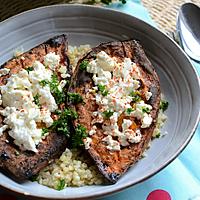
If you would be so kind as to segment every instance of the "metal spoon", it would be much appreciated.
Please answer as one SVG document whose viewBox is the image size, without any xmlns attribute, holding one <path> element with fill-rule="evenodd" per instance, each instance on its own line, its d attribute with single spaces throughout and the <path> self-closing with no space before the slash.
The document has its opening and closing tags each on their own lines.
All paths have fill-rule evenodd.
<svg viewBox="0 0 200 200">
<path fill-rule="evenodd" d="M 177 20 L 177 33 L 179 37 L 181 44 L 184 50 L 189 56 L 191 58 L 195 60 L 196 61 L 200 62 L 200 8 L 194 4 L 190 3 L 185 3 L 187 4 L 183 4 L 180 9 Z"/>
</svg>

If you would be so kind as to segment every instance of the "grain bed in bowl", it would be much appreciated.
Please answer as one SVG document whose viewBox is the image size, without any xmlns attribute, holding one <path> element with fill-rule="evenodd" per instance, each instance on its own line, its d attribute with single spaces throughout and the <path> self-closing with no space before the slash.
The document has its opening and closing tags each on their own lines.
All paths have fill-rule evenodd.
<svg viewBox="0 0 200 200">
<path fill-rule="evenodd" d="M 65 187 L 74 186 L 81 187 L 79 186 L 90 185 L 99 185 L 104 183 L 105 182 L 103 177 L 98 171 L 97 167 L 93 164 L 90 163 L 90 160 L 81 155 L 81 151 L 75 149 L 71 150 L 67 149 L 66 150 L 59 159 L 58 159 L 53 163 L 44 169 L 39 173 L 39 175 L 36 180 L 41 184 L 59 190 L 66 188 Z"/>
</svg>

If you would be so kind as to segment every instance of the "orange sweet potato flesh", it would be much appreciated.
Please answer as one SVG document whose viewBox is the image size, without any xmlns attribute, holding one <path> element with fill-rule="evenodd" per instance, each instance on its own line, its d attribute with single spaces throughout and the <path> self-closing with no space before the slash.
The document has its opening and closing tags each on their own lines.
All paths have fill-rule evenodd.
<svg viewBox="0 0 200 200">
<path fill-rule="evenodd" d="M 49 164 L 52 160 L 59 157 L 67 147 L 67 143 L 68 139 L 65 135 L 53 132 L 49 134 L 42 142 L 40 142 L 37 148 L 39 152 L 35 153 L 30 151 L 22 151 L 13 143 L 13 139 L 5 132 L 0 138 L 0 168 L 12 175 L 19 180 L 23 180 L 27 179 L 36 174 L 43 168 Z M 0 85 L 6 84 L 7 79 L 10 75 L 18 72 L 22 69 L 32 66 L 33 62 L 37 60 L 38 61 L 43 62 L 44 56 L 50 52 L 56 52 L 61 58 L 60 64 L 66 65 L 68 69 L 68 73 L 71 73 L 67 56 L 66 54 L 68 46 L 67 38 L 64 34 L 50 39 L 42 44 L 41 44 L 26 52 L 16 58 L 12 59 L 4 64 L 1 68 L 7 68 L 11 69 L 9 75 L 4 76 L 0 77 Z M 0 125 L 3 120 L 3 116 L 0 116 Z"/>
<path fill-rule="evenodd" d="M 151 139 L 153 132 L 155 128 L 155 122 L 158 113 L 160 101 L 160 88 L 159 79 L 152 65 L 145 54 L 141 46 L 138 41 L 132 40 L 127 41 L 117 42 L 104 43 L 94 48 L 81 59 L 78 64 L 71 84 L 70 91 L 78 93 L 82 96 L 85 103 L 83 104 L 79 104 L 75 106 L 78 113 L 79 117 L 75 124 L 81 124 L 87 128 L 87 132 L 92 128 L 91 121 L 95 118 L 92 114 L 96 109 L 97 111 L 98 106 L 92 98 L 92 94 L 87 93 L 88 89 L 94 86 L 92 79 L 92 74 L 90 74 L 85 71 L 80 70 L 79 66 L 82 61 L 86 60 L 90 61 L 94 59 L 96 54 L 101 51 L 105 51 L 109 55 L 112 57 L 116 57 L 119 62 L 123 61 L 126 56 L 136 63 L 141 74 L 142 80 L 142 85 L 141 93 L 144 99 L 144 94 L 146 90 L 149 90 L 152 94 L 151 98 L 147 101 L 144 102 L 150 104 L 153 108 L 150 113 L 153 119 L 153 122 L 149 128 L 141 129 L 142 137 L 141 141 L 122 148 L 120 151 L 111 151 L 107 149 L 105 143 L 101 141 L 105 136 L 100 124 L 98 127 L 96 133 L 91 136 L 92 140 L 91 147 L 87 150 L 89 154 L 93 159 L 98 167 L 101 173 L 111 182 L 115 183 L 128 169 L 131 166 L 139 160 L 147 147 Z M 134 122 L 134 121 L 130 128 L 135 129 L 139 126 Z M 121 123 L 125 116 L 121 115 L 118 123 Z"/>
</svg>

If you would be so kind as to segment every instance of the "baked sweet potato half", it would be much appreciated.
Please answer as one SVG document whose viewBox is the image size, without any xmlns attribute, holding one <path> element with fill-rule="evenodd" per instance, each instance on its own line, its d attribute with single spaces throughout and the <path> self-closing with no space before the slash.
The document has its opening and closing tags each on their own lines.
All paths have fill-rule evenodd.
<svg viewBox="0 0 200 200">
<path fill-rule="evenodd" d="M 131 166 L 139 160 L 150 142 L 155 127 L 155 123 L 158 114 L 160 101 L 160 88 L 159 79 L 152 65 L 148 59 L 138 41 L 133 40 L 104 43 L 95 47 L 80 60 L 74 73 L 69 91 L 82 96 L 83 102 L 74 105 L 79 117 L 73 124 L 77 127 L 83 126 L 89 135 L 84 139 L 85 147 L 90 155 L 96 163 L 101 173 L 111 182 L 115 183 L 127 170 Z"/>
<path fill-rule="evenodd" d="M 48 128 L 58 118 L 55 111 L 59 109 L 62 110 L 65 108 L 65 102 L 60 100 L 60 95 L 67 90 L 67 81 L 70 81 L 71 71 L 67 55 L 68 43 L 67 38 L 64 34 L 59 36 L 56 36 L 11 60 L 2 65 L 0 70 L 1 72 L 0 82 L 1 90 L 1 97 L 3 101 L 3 105 L 0 106 L 1 111 L 0 120 L 1 125 L 0 144 L 0 168 L 10 173 L 19 180 L 27 179 L 36 174 L 43 168 L 49 164 L 52 160 L 59 157 L 66 148 L 68 139 L 67 139 L 66 135 L 59 133 L 59 131 L 51 131 L 47 134 L 48 130 L 45 128 L 49 122 Z M 34 122 L 39 129 L 34 128 L 35 131 L 41 130 L 37 134 L 43 134 L 43 138 L 40 138 L 39 142 L 31 145 L 32 140 L 26 147 L 25 145 L 26 140 L 21 142 L 15 139 L 18 129 L 18 138 L 26 134 L 28 130 L 33 130 L 26 127 L 34 125 Z M 29 110 L 28 103 L 32 94 L 36 94 L 35 95 L 30 103 L 32 109 L 36 109 L 27 118 L 32 117 L 32 121 L 27 120 L 23 113 L 27 112 L 25 105 L 26 103 Z M 35 119 L 33 116 L 36 115 L 36 110 L 41 115 L 42 112 L 50 113 L 45 119 L 41 120 L 39 118 Z M 61 80 L 64 80 L 64 89 L 59 89 Z M 35 83 L 37 86 L 38 94 L 31 88 Z M 18 107 L 18 109 L 12 112 L 12 106 Z M 50 77 L 49 80 L 45 79 L 43 81 L 41 77 Z M 21 101 L 19 98 L 27 98 L 19 105 Z M 6 90 L 11 87 L 10 93 Z M 24 125 L 26 129 L 22 132 Z M 53 96 L 50 94 L 50 89 L 53 94 Z M 6 111 L 11 112 L 12 116 Z M 50 106 L 54 106 L 54 108 L 49 108 Z M 32 93 L 28 93 L 30 89 Z M 29 96 L 25 96 L 27 92 Z M 48 88 L 48 83 L 51 86 Z M 7 106 L 7 111 L 5 110 Z M 22 124 L 20 128 L 20 123 Z"/>
</svg>

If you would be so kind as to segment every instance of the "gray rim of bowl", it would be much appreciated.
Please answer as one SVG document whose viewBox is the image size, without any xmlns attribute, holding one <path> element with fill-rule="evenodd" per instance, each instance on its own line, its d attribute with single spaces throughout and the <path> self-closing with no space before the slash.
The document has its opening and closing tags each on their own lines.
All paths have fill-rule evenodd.
<svg viewBox="0 0 200 200">
<path fill-rule="evenodd" d="M 196 118 L 194 127 L 190 131 L 189 137 L 187 139 L 172 157 L 167 161 L 158 169 L 155 172 L 136 182 L 124 185 L 123 186 L 116 189 L 117 190 L 113 190 L 106 192 L 102 192 L 101 194 L 91 195 L 85 196 L 81 198 L 75 198 L 77 197 L 69 198 L 67 197 L 65 198 L 57 196 L 57 197 L 46 196 L 30 194 L 23 193 L 13 189 L 10 189 L 9 186 L 1 186 L 9 191 L 9 190 L 19 194 L 20 195 L 24 195 L 28 197 L 38 197 L 44 199 L 74 199 L 86 199 L 91 198 L 89 199 L 97 198 L 113 194 L 127 188 L 140 183 L 148 179 L 153 176 L 159 172 L 171 163 L 185 148 L 189 143 L 193 136 L 197 128 L 199 122 L 200 116 L 200 107 L 199 110 L 198 114 Z M 44 10 L 48 8 L 52 9 L 58 7 L 70 7 L 74 9 L 82 7 L 86 7 L 90 9 L 99 9 L 103 11 L 104 12 L 108 12 L 117 14 L 123 16 L 123 15 L 130 18 L 134 18 L 135 20 L 139 21 L 149 28 L 154 29 L 154 31 L 158 32 L 168 38 L 170 42 L 171 42 L 180 50 L 182 54 L 184 54 L 190 64 L 191 67 L 193 71 L 197 78 L 199 90 L 200 92 L 200 80 L 199 80 L 197 71 L 193 66 L 189 58 L 186 54 L 177 43 L 166 34 L 152 26 L 144 21 L 137 18 L 129 14 L 124 13 L 110 8 L 102 7 L 98 7 L 90 5 L 74 4 L 59 4 L 55 5 L 45 6 L 25 11 L 9 18 L 1 22 L 0 21 L 0 26 L 5 23 L 8 23 L 18 17 L 33 12 Z"/>
</svg>

